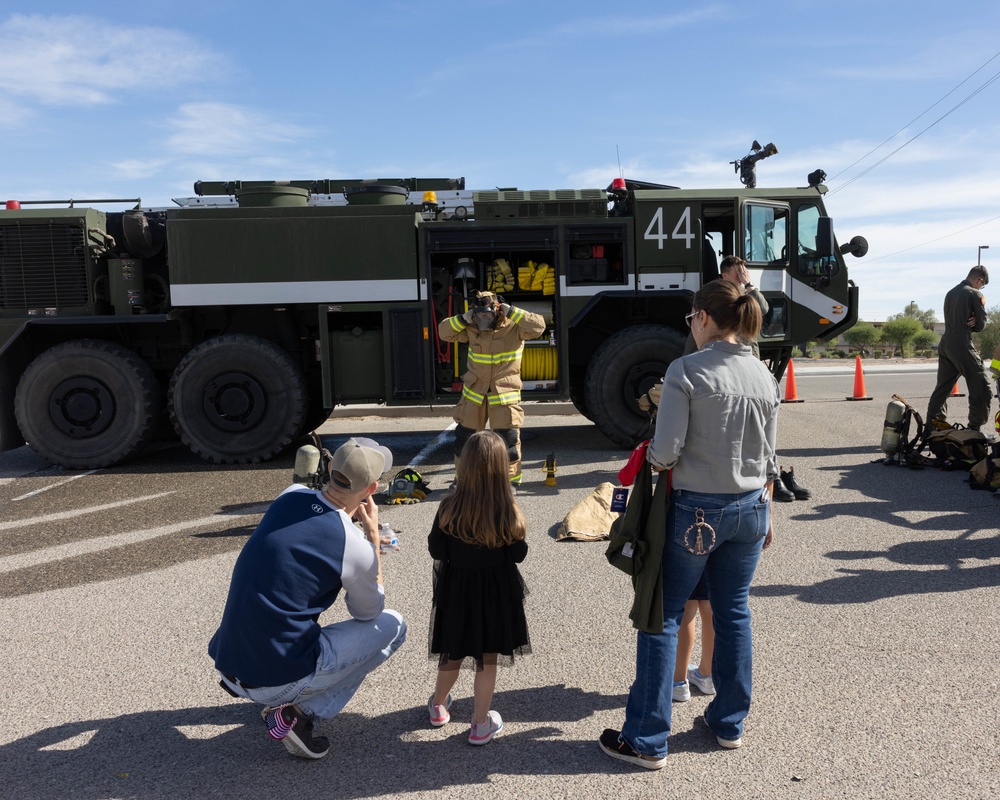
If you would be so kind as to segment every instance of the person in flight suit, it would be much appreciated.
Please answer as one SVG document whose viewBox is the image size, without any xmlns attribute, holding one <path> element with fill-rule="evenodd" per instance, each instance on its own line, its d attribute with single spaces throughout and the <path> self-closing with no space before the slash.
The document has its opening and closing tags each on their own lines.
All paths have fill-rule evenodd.
<svg viewBox="0 0 1000 800">
<path fill-rule="evenodd" d="M 489 426 L 503 438 L 507 445 L 510 459 L 509 479 L 514 485 L 521 482 L 521 451 L 519 429 L 523 425 L 524 413 L 520 404 L 522 383 L 520 373 L 524 340 L 538 338 L 547 327 L 543 316 L 512 307 L 491 291 L 481 291 L 476 294 L 475 306 L 462 314 L 446 318 L 439 323 L 439 335 L 442 341 L 468 342 L 467 370 L 463 377 L 462 396 L 455 408 L 453 418 L 457 424 L 454 447 L 456 466 L 464 444 L 473 433 Z"/>
<path fill-rule="evenodd" d="M 934 430 L 933 421 L 945 422 L 947 415 L 947 399 L 960 374 L 965 378 L 969 393 L 969 407 L 968 428 L 978 430 L 987 422 L 991 401 L 990 388 L 983 361 L 971 338 L 971 333 L 982 331 L 986 322 L 985 298 L 980 290 L 989 283 L 988 273 L 986 267 L 976 266 L 970 270 L 966 279 L 947 293 L 944 304 L 945 332 L 939 341 L 937 384 L 930 398 L 926 417 L 928 430 Z"/>
</svg>

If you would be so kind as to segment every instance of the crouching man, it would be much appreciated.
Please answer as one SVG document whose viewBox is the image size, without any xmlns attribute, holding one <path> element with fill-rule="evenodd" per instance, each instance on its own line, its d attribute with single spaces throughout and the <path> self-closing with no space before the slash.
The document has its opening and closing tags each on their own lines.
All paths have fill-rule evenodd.
<svg viewBox="0 0 1000 800">
<path fill-rule="evenodd" d="M 389 658 L 405 640 L 406 626 L 399 613 L 384 608 L 384 589 L 380 563 L 378 510 L 372 498 L 382 473 L 391 468 L 392 453 L 370 440 L 350 439 L 332 455 L 329 485 L 320 492 L 295 485 L 280 495 L 271 505 L 237 558 L 221 624 L 207 647 L 221 678 L 220 685 L 232 694 L 264 705 L 262 713 L 270 737 L 282 741 L 291 755 L 319 760 L 329 752 L 328 739 L 313 735 L 314 720 L 332 719 L 344 708 L 367 674 Z M 318 622 L 319 615 L 334 604 L 342 589 L 350 619 L 321 627 Z M 356 515 L 364 529 L 363 533 L 351 521 Z"/>
</svg>

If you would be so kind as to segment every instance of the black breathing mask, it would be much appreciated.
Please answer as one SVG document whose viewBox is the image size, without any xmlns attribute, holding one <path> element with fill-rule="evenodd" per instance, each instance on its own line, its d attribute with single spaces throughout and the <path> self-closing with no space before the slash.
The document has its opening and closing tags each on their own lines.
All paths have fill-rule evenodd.
<svg viewBox="0 0 1000 800">
<path fill-rule="evenodd" d="M 476 304 L 472 310 L 475 323 L 478 330 L 484 331 L 494 329 L 499 321 L 499 315 L 493 299 L 494 298 L 480 298 L 476 300 Z"/>
</svg>

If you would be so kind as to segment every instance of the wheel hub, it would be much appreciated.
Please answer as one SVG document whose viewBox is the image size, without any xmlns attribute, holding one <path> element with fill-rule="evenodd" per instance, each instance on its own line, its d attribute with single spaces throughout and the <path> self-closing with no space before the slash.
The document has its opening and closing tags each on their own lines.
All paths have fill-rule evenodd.
<svg viewBox="0 0 1000 800">
<path fill-rule="evenodd" d="M 623 382 L 624 398 L 629 407 L 639 411 L 638 399 L 658 382 L 664 375 L 666 371 L 666 365 L 658 361 L 645 361 L 632 366 Z"/>
<path fill-rule="evenodd" d="M 206 385 L 203 400 L 203 407 L 207 418 L 219 429 L 234 432 L 247 430 L 258 424 L 263 417 L 266 409 L 266 396 L 262 387 L 253 377 L 244 373 L 232 372 L 220 375 Z"/>
<path fill-rule="evenodd" d="M 75 439 L 83 439 L 99 435 L 108 428 L 115 416 L 115 406 L 112 394 L 104 384 L 92 378 L 80 376 L 61 382 L 52 393 L 49 400 L 49 415 L 58 429 Z"/>
</svg>

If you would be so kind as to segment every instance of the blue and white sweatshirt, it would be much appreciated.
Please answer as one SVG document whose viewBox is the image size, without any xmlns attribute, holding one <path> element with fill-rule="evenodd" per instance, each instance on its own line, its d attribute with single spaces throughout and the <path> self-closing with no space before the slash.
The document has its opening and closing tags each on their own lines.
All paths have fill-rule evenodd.
<svg viewBox="0 0 1000 800">
<path fill-rule="evenodd" d="M 373 546 L 343 511 L 333 508 L 320 492 L 295 486 L 275 499 L 237 558 L 221 624 L 209 644 L 208 651 L 220 671 L 254 686 L 278 686 L 298 680 L 315 672 L 320 633 L 319 616 L 335 602 L 342 588 L 349 615 L 358 620 L 373 620 L 384 608 L 384 588 L 377 582 L 378 558 Z"/>
</svg>

